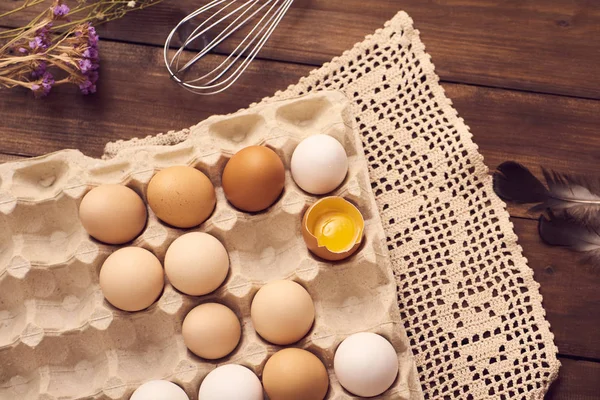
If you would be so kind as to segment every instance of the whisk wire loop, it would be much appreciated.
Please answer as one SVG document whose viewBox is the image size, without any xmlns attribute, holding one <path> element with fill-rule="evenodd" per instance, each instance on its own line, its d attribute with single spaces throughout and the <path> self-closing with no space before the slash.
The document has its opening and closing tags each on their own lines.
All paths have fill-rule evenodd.
<svg viewBox="0 0 600 400">
<path fill-rule="evenodd" d="M 168 35 L 164 48 L 164 61 L 171 78 L 184 88 L 193 92 L 206 95 L 220 93 L 233 85 L 246 70 L 277 27 L 293 3 L 293 0 L 246 0 L 241 4 L 237 4 L 241 0 L 213 0 L 182 19 Z M 199 62 L 219 45 L 252 20 L 258 20 L 240 41 L 231 53 L 214 68 L 202 76 L 192 79 L 186 79 L 182 76 L 188 72 L 192 66 Z M 202 22 L 190 33 L 175 52 L 173 56 L 169 58 L 169 49 L 174 36 L 187 24 L 197 18 L 203 18 Z M 212 36 L 199 52 L 180 67 L 180 63 L 184 52 L 195 42 Z M 225 23 L 226 27 L 219 31 L 218 27 Z M 216 10 L 211 15 L 210 10 Z"/>
</svg>

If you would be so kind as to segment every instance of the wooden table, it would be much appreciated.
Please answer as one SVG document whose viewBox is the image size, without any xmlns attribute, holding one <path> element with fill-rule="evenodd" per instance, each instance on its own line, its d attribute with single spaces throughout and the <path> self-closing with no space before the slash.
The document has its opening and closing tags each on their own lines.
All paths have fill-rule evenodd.
<svg viewBox="0 0 600 400">
<path fill-rule="evenodd" d="M 107 141 L 139 137 L 188 127 L 211 115 L 232 112 L 288 86 L 378 28 L 402 8 L 412 16 L 432 57 L 447 93 L 471 129 L 488 166 L 493 169 L 502 161 L 514 159 L 531 167 L 542 165 L 565 172 L 599 174 L 600 150 L 600 2 L 596 0 L 403 0 L 296 0 L 292 8 L 256 61 L 237 85 L 222 95 L 207 97 L 196 96 L 181 89 L 168 79 L 162 60 L 162 44 L 167 34 L 179 19 L 204 1 L 168 0 L 161 4 L 101 27 L 101 76 L 97 95 L 87 96 L 78 95 L 74 87 L 59 87 L 47 98 L 38 100 L 24 90 L 0 91 L 0 162 L 29 157 L 67 148 L 76 148 L 91 156 L 100 156 Z M 559 378 L 548 395 L 548 399 L 598 399 L 600 394 L 600 272 L 587 265 L 578 264 L 576 255 L 565 250 L 544 246 L 537 235 L 537 220 L 522 207 L 509 207 L 521 245 L 539 283 L 562 365 Z M 9 27 L 24 22 L 22 16 L 0 21 L 0 27 Z M 0 6 L 0 12 L 17 3 L 4 1 Z"/>
</svg>

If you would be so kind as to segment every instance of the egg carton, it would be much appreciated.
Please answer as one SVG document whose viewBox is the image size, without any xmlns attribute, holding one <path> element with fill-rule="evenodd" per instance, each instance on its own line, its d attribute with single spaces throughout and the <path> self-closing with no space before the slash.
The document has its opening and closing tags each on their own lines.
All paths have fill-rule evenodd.
<svg viewBox="0 0 600 400">
<path fill-rule="evenodd" d="M 237 363 L 247 366 L 259 376 L 268 358 L 282 347 L 270 344 L 257 335 L 250 320 L 250 307 L 253 296 L 263 284 L 276 279 L 291 279 L 303 285 L 313 297 L 317 316 L 310 333 L 293 347 L 308 349 L 320 358 L 329 370 L 330 384 L 327 399 L 355 398 L 338 384 L 332 368 L 335 349 L 344 338 L 356 332 L 371 331 L 385 336 L 396 348 L 401 368 L 396 382 L 380 399 L 409 399 L 416 372 L 406 335 L 399 319 L 395 281 L 389 262 L 384 234 L 372 191 L 360 140 L 353 128 L 350 101 L 340 92 L 322 92 L 209 119 L 191 128 L 187 141 L 171 147 L 147 146 L 124 150 L 111 160 L 94 160 L 74 150 L 65 150 L 34 159 L 0 165 L 0 399 L 128 399 L 137 386 L 150 379 L 167 379 L 180 385 L 193 400 L 203 379 L 212 369 L 222 364 Z M 78 219 L 78 208 L 84 194 L 99 184 L 121 183 L 135 190 L 145 201 L 148 182 L 156 171 L 172 165 L 192 165 L 206 174 L 216 187 L 217 204 L 213 215 L 198 228 L 185 230 L 165 226 L 148 208 L 148 223 L 141 235 L 129 244 L 146 248 L 163 261 L 168 245 L 184 232 L 201 231 L 216 236 L 229 251 L 230 271 L 225 283 L 214 294 L 198 297 L 183 295 L 168 283 L 157 302 L 144 311 L 133 313 L 118 310 L 104 300 L 97 279 L 102 262 L 119 247 L 101 243 L 88 236 Z M 349 158 L 349 172 L 343 184 L 333 193 L 354 202 L 365 217 L 365 241 L 358 253 L 345 261 L 332 263 L 317 259 L 307 251 L 300 232 L 302 214 L 319 198 L 303 192 L 293 181 L 289 170 L 292 151 L 303 138 L 316 133 L 331 135 L 343 144 Z M 265 212 L 250 214 L 238 211 L 227 202 L 221 186 L 221 175 L 228 158 L 248 145 L 267 145 L 281 157 L 286 168 L 286 183 L 281 199 Z M 231 355 L 216 361 L 203 360 L 186 349 L 180 332 L 184 316 L 198 304 L 215 301 L 227 305 L 240 317 L 243 332 L 240 344 Z"/>
</svg>

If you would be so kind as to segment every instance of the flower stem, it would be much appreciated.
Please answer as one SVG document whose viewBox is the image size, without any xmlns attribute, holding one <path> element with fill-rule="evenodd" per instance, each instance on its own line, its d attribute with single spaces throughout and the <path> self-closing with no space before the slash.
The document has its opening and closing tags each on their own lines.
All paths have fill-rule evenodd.
<svg viewBox="0 0 600 400">
<path fill-rule="evenodd" d="M 0 18 L 10 15 L 41 3 L 45 1 L 46 0 L 26 0 L 23 5 L 14 9 L 1 14 L 0 13 Z"/>
<path fill-rule="evenodd" d="M 5 52 L 14 44 L 20 41 L 21 37 L 26 36 L 26 32 L 31 32 L 35 33 L 39 29 L 47 25 L 51 21 L 50 19 L 46 19 L 31 25 L 30 25 L 19 35 L 14 37 L 6 43 L 0 48 L 0 57 L 2 57 Z M 30 36 L 35 36 L 34 34 Z"/>
<path fill-rule="evenodd" d="M 31 83 L 17 80 L 1 76 L 0 77 L 0 84 L 1 84 L 7 88 L 15 87 L 16 86 L 31 87 Z"/>
</svg>

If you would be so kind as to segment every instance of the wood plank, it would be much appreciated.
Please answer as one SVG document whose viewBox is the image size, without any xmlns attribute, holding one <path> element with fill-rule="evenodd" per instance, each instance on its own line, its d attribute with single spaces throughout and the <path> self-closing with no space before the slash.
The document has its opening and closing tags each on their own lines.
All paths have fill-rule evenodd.
<svg viewBox="0 0 600 400">
<path fill-rule="evenodd" d="M 170 81 L 160 61 L 162 54 L 158 48 L 103 41 L 101 74 L 99 92 L 88 97 L 77 94 L 74 87 L 60 87 L 46 99 L 35 99 L 24 90 L 13 90 L 0 98 L 0 113 L 3 117 L 3 125 L 0 129 L 0 151 L 14 154 L 37 155 L 65 148 L 78 148 L 91 156 L 100 156 L 106 141 L 139 137 L 190 126 L 211 115 L 233 112 L 295 82 L 310 71 L 311 67 L 284 63 L 257 61 L 233 88 L 221 95 L 203 97 L 189 93 Z M 487 164 L 492 170 L 503 161 L 513 159 L 532 167 L 539 165 L 549 166 L 566 172 L 596 173 L 600 152 L 600 102 L 595 101 L 446 83 L 444 87 L 459 113 L 469 124 Z M 216 62 L 219 56 L 212 56 L 212 62 Z M 516 216 L 526 215 L 522 209 Z"/>
<path fill-rule="evenodd" d="M 473 138 L 492 173 L 500 163 L 509 160 L 514 160 L 527 166 L 538 178 L 543 179 L 540 166 L 569 174 L 597 175 L 597 165 L 600 158 L 600 102 L 554 96 L 529 94 L 505 90 L 480 88 L 471 86 L 443 84 L 459 114 L 471 128 Z M 527 212 L 530 206 L 508 204 L 510 215 L 536 219 L 540 214 Z"/>
<path fill-rule="evenodd" d="M 578 361 L 559 357 L 562 365 L 560 371 L 558 379 L 554 382 L 546 396 L 546 400 L 597 400 L 600 393 L 600 381 L 598 378 L 600 375 L 600 363 L 587 361 Z"/>
<path fill-rule="evenodd" d="M 506 1 L 508 2 L 462 0 L 436 1 L 406 0 L 400 3 L 394 0 L 381 0 L 366 2 L 362 0 L 297 0 L 261 53 L 261 57 L 317 65 L 330 60 L 363 39 L 402 9 L 412 15 L 442 79 L 448 81 L 595 98 L 600 98 L 600 74 L 591 73 L 600 62 L 597 40 L 600 36 L 600 2 L 589 0 Z M 113 22 L 101 28 L 101 35 L 106 38 L 158 45 L 162 45 L 168 33 L 182 17 L 200 5 L 194 0 L 167 1 Z M 33 13 L 24 13 L 4 20 L 2 24 L 14 26 L 24 23 Z M 15 2 L 0 2 L 0 12 L 14 7 Z"/>
<path fill-rule="evenodd" d="M 18 155 L 16 155 L 6 154 L 0 153 L 0 163 L 8 162 L 13 161 L 21 160 L 25 158 L 27 157 L 16 156 Z"/>
<path fill-rule="evenodd" d="M 98 92 L 90 96 L 79 95 L 75 86 L 59 86 L 45 99 L 36 99 L 26 89 L 15 89 L 0 96 L 0 114 L 2 118 L 0 129 L 0 152 L 33 156 L 68 148 L 76 148 L 91 156 L 101 156 L 106 141 L 151 135 L 172 130 L 179 130 L 195 124 L 211 115 L 234 112 L 273 93 L 276 89 L 284 89 L 310 71 L 311 67 L 267 61 L 253 63 L 247 73 L 232 90 L 217 96 L 199 96 L 186 91 L 168 79 L 168 75 L 160 62 L 162 51 L 156 47 L 138 46 L 112 42 L 103 42 Z M 211 62 L 221 61 L 222 56 L 211 56 Z"/>
<path fill-rule="evenodd" d="M 539 283 L 547 318 L 551 325 L 551 330 L 555 336 L 555 342 L 561 354 L 600 359 L 600 338 L 597 333 L 600 319 L 600 297 L 598 272 L 589 265 L 583 264 L 578 264 L 579 255 L 562 248 L 548 246 L 541 242 L 537 232 L 537 221 L 513 218 L 514 229 L 519 238 L 519 243 L 522 247 L 524 256 L 528 259 L 529 265 L 534 271 L 534 278 Z"/>
</svg>

